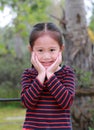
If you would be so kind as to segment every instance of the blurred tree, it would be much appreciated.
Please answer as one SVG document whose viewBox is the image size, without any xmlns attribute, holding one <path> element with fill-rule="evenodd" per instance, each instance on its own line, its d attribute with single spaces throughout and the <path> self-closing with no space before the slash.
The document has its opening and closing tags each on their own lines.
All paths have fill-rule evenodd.
<svg viewBox="0 0 94 130">
<path fill-rule="evenodd" d="M 88 32 L 91 42 L 94 43 L 94 32 L 89 28 L 88 27 Z"/>
<path fill-rule="evenodd" d="M 90 21 L 89 28 L 89 32 L 88 30 L 90 38 L 92 43 L 92 46 L 93 58 L 94 61 L 94 1 L 92 1 L 92 15 Z"/>
<path fill-rule="evenodd" d="M 83 70 L 88 71 L 91 69 L 92 69 L 92 64 L 93 66 L 92 59 L 92 52 L 91 43 L 88 36 L 87 25 L 86 18 L 85 13 L 86 15 L 84 4 L 84 0 L 78 0 L 80 1 L 76 0 L 75 1 L 73 0 L 65 0 L 65 6 L 66 22 L 67 20 L 66 24 L 66 28 L 69 38 L 68 40 L 67 38 L 67 41 L 65 45 L 65 62 L 71 65 L 73 65 L 77 67 L 78 67 Z"/>
<path fill-rule="evenodd" d="M 4 56 L 10 54 L 15 55 L 15 53 L 13 47 L 12 36 L 13 38 L 13 32 L 12 28 L 8 28 L 6 26 L 3 30 L 3 28 L 0 28 L 0 56 Z"/>
<path fill-rule="evenodd" d="M 0 37 L 0 47 L 2 50 L 2 46 L 1 43 L 2 43 L 4 48 L 8 47 L 8 49 L 13 50 L 12 48 L 16 49 L 15 50 L 15 52 L 18 57 L 22 57 L 22 49 L 24 48 L 24 44 L 28 43 L 28 39 L 30 31 L 31 31 L 32 25 L 38 22 L 44 21 L 48 21 L 49 20 L 49 16 L 47 15 L 48 7 L 50 3 L 50 0 L 40 1 L 42 0 L 33 0 L 35 1 L 27 0 L 8 0 L 10 1 L 4 0 L 0 0 L 0 10 L 4 10 L 4 6 L 5 8 L 6 6 L 11 9 L 11 11 L 15 13 L 16 15 L 17 16 L 13 19 L 12 23 L 4 27 L 3 30 L 1 27 L 2 37 Z M 21 48 L 19 49 L 16 48 L 21 45 Z M 5 48 L 4 51 L 1 51 L 5 53 Z"/>
<path fill-rule="evenodd" d="M 80 75 L 76 75 L 78 76 L 77 79 L 80 79 L 79 81 L 81 82 L 81 78 L 82 78 L 82 83 L 83 85 L 84 83 L 85 87 L 87 86 L 91 87 L 91 83 L 90 79 L 93 79 L 90 73 L 88 73 L 88 72 L 92 71 L 94 75 L 94 61 L 92 53 L 92 44 L 89 37 L 88 32 L 89 31 L 87 27 L 86 16 L 85 8 L 84 4 L 84 0 L 65 0 L 65 21 L 66 21 L 65 25 L 66 25 L 64 29 L 66 30 L 65 35 L 65 52 L 64 54 L 65 62 L 70 65 L 75 66 L 76 66 L 77 69 L 80 68 Z M 73 129 L 76 130 L 86 130 L 90 128 L 91 127 L 92 129 L 92 119 L 93 117 L 91 112 L 93 107 L 90 105 L 87 106 L 88 103 L 93 104 L 94 100 L 87 96 L 85 97 L 82 93 L 82 96 L 80 91 L 79 93 L 79 97 L 80 95 L 82 99 L 76 96 L 74 105 L 73 106 L 73 111 L 72 115 L 73 123 Z M 81 86 L 77 88 L 77 90 L 81 90 Z M 85 89 L 82 91 L 86 92 L 86 89 Z M 90 84 L 87 85 L 86 84 L 86 82 Z M 94 81 L 93 84 L 94 86 Z M 81 72 L 82 70 L 82 74 Z M 87 76 L 86 74 L 87 73 Z M 89 75 L 90 74 L 90 77 Z M 90 80 L 90 83 L 89 82 Z M 90 94 L 91 96 L 91 93 Z M 88 100 L 89 99 L 91 100 Z"/>
<path fill-rule="evenodd" d="M 92 0 L 92 14 L 90 20 L 89 27 L 94 33 L 94 1 Z"/>
<path fill-rule="evenodd" d="M 49 6 L 50 0 L 40 1 L 42 0 L 33 0 L 35 1 L 27 0 L 8 0 L 10 1 L 5 0 L 1 0 L 0 3 L 1 10 L 2 8 L 3 10 L 5 6 L 8 6 L 13 11 L 16 13 L 16 17 L 14 18 L 13 23 L 12 23 L 15 30 L 15 32 L 17 32 L 18 34 L 18 32 L 24 37 L 26 37 L 28 34 L 31 28 L 32 24 L 36 24 L 34 23 L 42 21 L 46 21 L 48 20 L 47 11 L 47 7 Z"/>
<path fill-rule="evenodd" d="M 26 44 L 28 44 L 28 40 L 29 34 L 32 28 L 32 25 L 38 23 L 36 22 L 48 21 L 49 19 L 48 10 L 49 12 L 48 7 L 50 3 L 50 0 L 44 0 L 46 1 L 38 0 L 0 0 L 0 10 L 3 11 L 6 6 L 11 9 L 11 12 L 14 12 L 15 16 L 16 16 L 10 24 L 4 27 L 1 27 L 0 30 L 0 71 L 2 74 L 0 75 L 0 89 L 1 87 L 1 85 L 3 90 L 7 92 L 6 86 L 8 86 L 10 89 L 14 87 L 15 88 L 16 88 L 20 85 L 18 85 L 20 82 L 20 77 L 24 69 L 30 67 L 31 65 L 31 63 L 29 61 L 29 54 L 25 53 L 27 52 Z M 3 92 L 1 92 L 1 89 L 0 90 L 2 96 L 3 94 Z M 17 96 L 16 94 L 15 97 Z"/>
</svg>

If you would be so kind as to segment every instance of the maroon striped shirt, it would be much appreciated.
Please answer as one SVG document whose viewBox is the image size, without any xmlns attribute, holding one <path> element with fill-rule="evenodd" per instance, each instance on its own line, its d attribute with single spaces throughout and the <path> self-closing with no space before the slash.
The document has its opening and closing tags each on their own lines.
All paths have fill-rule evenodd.
<svg viewBox="0 0 94 130">
<path fill-rule="evenodd" d="M 21 98 L 22 102 L 27 109 L 26 114 L 26 115 L 23 127 L 24 128 L 35 130 L 58 130 L 72 130 L 71 120 L 70 109 L 71 105 L 72 105 L 75 94 L 75 75 L 72 69 L 68 66 L 66 66 L 64 65 L 61 69 L 54 73 L 54 75 L 49 78 L 51 79 L 45 80 L 44 84 L 41 83 L 36 77 L 38 74 L 35 68 L 26 69 L 22 75 L 22 79 L 21 83 L 22 87 Z"/>
</svg>

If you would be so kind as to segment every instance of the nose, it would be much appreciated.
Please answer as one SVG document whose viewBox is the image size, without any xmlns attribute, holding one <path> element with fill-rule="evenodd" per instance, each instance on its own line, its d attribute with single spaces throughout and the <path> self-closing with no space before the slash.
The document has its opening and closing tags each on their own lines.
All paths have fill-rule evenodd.
<svg viewBox="0 0 94 130">
<path fill-rule="evenodd" d="M 44 59 L 50 59 L 51 57 L 51 55 L 47 52 L 45 52 L 43 56 Z"/>
</svg>

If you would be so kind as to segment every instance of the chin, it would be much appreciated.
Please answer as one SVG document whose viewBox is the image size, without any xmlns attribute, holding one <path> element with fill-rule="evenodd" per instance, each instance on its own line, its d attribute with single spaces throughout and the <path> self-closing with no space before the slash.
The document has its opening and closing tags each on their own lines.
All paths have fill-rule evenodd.
<svg viewBox="0 0 94 130">
<path fill-rule="evenodd" d="M 45 67 L 45 69 L 48 69 L 48 67 Z"/>
<path fill-rule="evenodd" d="M 48 66 L 44 66 L 45 69 L 48 69 L 50 67 Z"/>
</svg>

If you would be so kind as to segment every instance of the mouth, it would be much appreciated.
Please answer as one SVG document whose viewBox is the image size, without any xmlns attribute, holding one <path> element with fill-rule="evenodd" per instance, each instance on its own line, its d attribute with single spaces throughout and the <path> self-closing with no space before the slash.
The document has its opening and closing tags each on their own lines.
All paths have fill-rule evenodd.
<svg viewBox="0 0 94 130">
<path fill-rule="evenodd" d="M 42 62 L 42 64 L 44 67 L 48 67 L 52 65 L 53 63 L 53 61 L 48 61 L 50 62 Z"/>
</svg>

